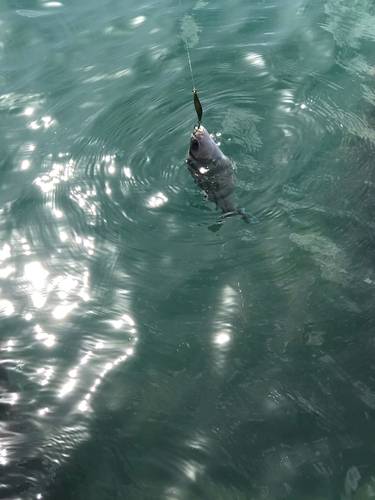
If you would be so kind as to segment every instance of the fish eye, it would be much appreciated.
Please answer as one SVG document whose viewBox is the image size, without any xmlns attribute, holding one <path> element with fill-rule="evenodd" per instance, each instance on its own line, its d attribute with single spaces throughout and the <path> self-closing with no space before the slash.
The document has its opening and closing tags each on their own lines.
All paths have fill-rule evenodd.
<svg viewBox="0 0 375 500">
<path fill-rule="evenodd" d="M 199 147 L 199 142 L 195 139 L 194 139 L 191 144 L 191 146 L 193 150 L 197 150 Z"/>
</svg>

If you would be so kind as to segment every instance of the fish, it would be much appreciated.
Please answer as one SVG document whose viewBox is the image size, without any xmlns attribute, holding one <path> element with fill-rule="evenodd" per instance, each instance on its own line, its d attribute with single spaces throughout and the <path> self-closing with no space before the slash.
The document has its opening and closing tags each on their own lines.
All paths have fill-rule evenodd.
<svg viewBox="0 0 375 500">
<path fill-rule="evenodd" d="M 253 218 L 246 213 L 244 209 L 238 209 L 232 198 L 237 182 L 232 164 L 229 158 L 225 156 L 206 129 L 201 125 L 195 128 L 191 136 L 188 156 L 186 160 L 189 171 L 194 181 L 206 194 L 209 199 L 217 204 L 221 208 L 223 217 L 235 215 L 239 214 L 247 223 L 254 222 Z"/>
</svg>

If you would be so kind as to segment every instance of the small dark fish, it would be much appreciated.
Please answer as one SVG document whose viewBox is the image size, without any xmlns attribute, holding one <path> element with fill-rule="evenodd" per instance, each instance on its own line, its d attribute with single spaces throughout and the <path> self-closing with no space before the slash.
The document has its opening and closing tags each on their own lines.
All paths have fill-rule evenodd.
<svg viewBox="0 0 375 500">
<path fill-rule="evenodd" d="M 196 89 L 193 89 L 194 97 L 194 105 L 197 113 L 198 121 L 199 125 L 200 125 L 202 121 L 203 111 L 201 104 L 199 100 L 198 95 Z"/>
<path fill-rule="evenodd" d="M 188 168 L 195 182 L 207 195 L 210 200 L 215 202 L 222 210 L 223 216 L 227 216 L 240 214 L 247 223 L 255 221 L 242 209 L 238 209 L 231 199 L 237 183 L 230 160 L 224 155 L 205 128 L 202 126 L 195 128 L 190 141 L 190 147 L 187 159 Z"/>
</svg>

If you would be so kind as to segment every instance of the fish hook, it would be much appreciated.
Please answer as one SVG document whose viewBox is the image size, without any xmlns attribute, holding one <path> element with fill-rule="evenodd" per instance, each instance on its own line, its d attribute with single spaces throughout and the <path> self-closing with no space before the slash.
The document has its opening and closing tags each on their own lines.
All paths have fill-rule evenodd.
<svg viewBox="0 0 375 500">
<path fill-rule="evenodd" d="M 199 100 L 197 92 L 195 88 L 193 89 L 194 97 L 194 103 L 195 109 L 197 113 L 198 121 L 198 128 L 199 130 L 202 121 L 203 111 L 201 104 Z"/>
</svg>

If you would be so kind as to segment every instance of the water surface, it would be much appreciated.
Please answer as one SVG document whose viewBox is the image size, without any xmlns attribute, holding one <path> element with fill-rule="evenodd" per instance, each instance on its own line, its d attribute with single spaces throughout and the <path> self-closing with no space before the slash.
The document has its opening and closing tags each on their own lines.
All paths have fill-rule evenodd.
<svg viewBox="0 0 375 500">
<path fill-rule="evenodd" d="M 42 2 L 21 0 L 0 3 L 0 141 L 0 351 L 0 499 L 52 499 L 279 500 L 366 499 L 375 496 L 374 285 L 374 200 L 375 10 L 372 2 L 341 0 L 236 1 L 158 2 Z M 196 120 L 184 36 L 190 48 L 194 78 L 204 110 L 204 124 L 236 166 L 236 203 L 255 215 L 261 223 L 247 225 L 239 216 L 224 220 L 193 182 L 184 162 Z"/>
</svg>

